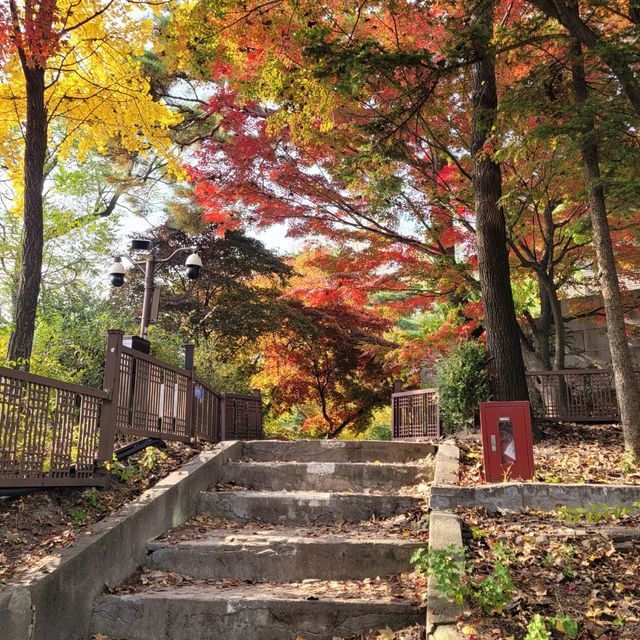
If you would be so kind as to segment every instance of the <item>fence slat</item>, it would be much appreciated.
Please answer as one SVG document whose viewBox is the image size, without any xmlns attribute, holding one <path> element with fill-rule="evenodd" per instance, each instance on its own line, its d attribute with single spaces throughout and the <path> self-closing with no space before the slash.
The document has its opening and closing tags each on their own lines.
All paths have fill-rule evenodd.
<svg viewBox="0 0 640 640">
<path fill-rule="evenodd" d="M 526 376 L 531 404 L 535 417 L 560 421 L 605 421 L 614 422 L 619 421 L 619 410 L 617 402 L 613 372 L 609 369 L 568 369 L 551 371 L 527 371 Z"/>
<path fill-rule="evenodd" d="M 436 438 L 440 436 L 440 420 L 437 389 L 424 389 L 413 391 L 397 392 L 392 394 L 392 435 L 394 439 L 423 437 Z"/>
</svg>

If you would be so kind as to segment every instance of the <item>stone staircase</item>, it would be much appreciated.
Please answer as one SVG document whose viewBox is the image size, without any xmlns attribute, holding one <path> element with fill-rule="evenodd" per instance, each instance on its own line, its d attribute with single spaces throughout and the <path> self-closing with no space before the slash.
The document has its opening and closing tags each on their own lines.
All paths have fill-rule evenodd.
<svg viewBox="0 0 640 640">
<path fill-rule="evenodd" d="M 397 629 L 424 622 L 417 589 L 410 576 L 399 575 L 410 570 L 409 558 L 414 549 L 425 545 L 417 520 L 426 504 L 419 488 L 433 479 L 433 447 L 426 443 L 301 441 L 293 442 L 258 441 L 245 443 L 242 461 L 225 463 L 223 483 L 200 495 L 197 518 L 148 544 L 148 566 L 113 593 L 99 597 L 94 607 L 93 632 L 117 640 L 318 640 L 359 637 L 371 631 L 387 627 Z"/>
</svg>

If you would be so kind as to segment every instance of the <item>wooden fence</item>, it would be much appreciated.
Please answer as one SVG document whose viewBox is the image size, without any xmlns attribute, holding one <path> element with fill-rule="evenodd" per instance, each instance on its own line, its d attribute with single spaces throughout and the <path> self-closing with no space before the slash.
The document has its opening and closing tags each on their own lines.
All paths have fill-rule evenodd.
<svg viewBox="0 0 640 640">
<path fill-rule="evenodd" d="M 109 331 L 103 390 L 96 390 L 16 370 L 0 368 L 0 487 L 75 486 L 102 486 L 107 480 L 103 463 L 112 459 L 115 434 L 183 441 L 199 438 L 212 442 L 234 439 L 262 439 L 262 404 L 259 392 L 250 395 L 220 394 L 197 379 L 192 363 L 188 368 L 177 367 L 142 352 L 122 346 L 122 331 Z"/>
<path fill-rule="evenodd" d="M 440 436 L 440 419 L 437 389 L 424 389 L 413 391 L 397 392 L 392 394 L 392 435 L 393 439 L 402 438 L 415 438 L 419 437 L 436 438 Z"/>
<path fill-rule="evenodd" d="M 577 370 L 529 371 L 526 374 L 531 405 L 535 416 L 549 420 L 587 422 L 619 422 L 619 412 L 616 396 L 613 371 L 609 369 L 575 369 Z"/>
</svg>

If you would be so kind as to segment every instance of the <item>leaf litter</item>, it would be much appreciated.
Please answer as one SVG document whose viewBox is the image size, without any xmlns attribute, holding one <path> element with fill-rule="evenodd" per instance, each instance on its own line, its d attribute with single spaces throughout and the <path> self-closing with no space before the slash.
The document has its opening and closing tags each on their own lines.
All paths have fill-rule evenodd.
<svg viewBox="0 0 640 640">
<path fill-rule="evenodd" d="M 476 571 L 483 574 L 491 568 L 491 548 L 500 543 L 509 551 L 511 575 L 517 590 L 509 604 L 500 612 L 489 615 L 470 610 L 458 626 L 461 630 L 466 626 L 470 640 L 520 640 L 527 635 L 527 626 L 537 613 L 547 620 L 570 616 L 578 625 L 577 640 L 637 640 L 640 635 L 640 522 L 637 516 L 621 516 L 614 529 L 610 523 L 568 528 L 555 515 L 536 512 L 500 514 L 477 509 L 458 509 L 464 523 L 464 541 Z M 554 628 L 552 638 L 570 638 L 560 629 Z"/>
</svg>

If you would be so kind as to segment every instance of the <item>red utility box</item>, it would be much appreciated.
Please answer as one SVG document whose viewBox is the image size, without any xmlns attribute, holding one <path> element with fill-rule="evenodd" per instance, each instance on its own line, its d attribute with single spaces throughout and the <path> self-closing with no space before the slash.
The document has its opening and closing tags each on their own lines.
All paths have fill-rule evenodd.
<svg viewBox="0 0 640 640">
<path fill-rule="evenodd" d="M 483 452 L 485 481 L 498 482 L 509 479 L 531 479 L 534 473 L 533 448 L 530 405 L 528 401 L 514 401 L 510 402 L 488 402 L 480 403 L 480 417 Z"/>
</svg>

